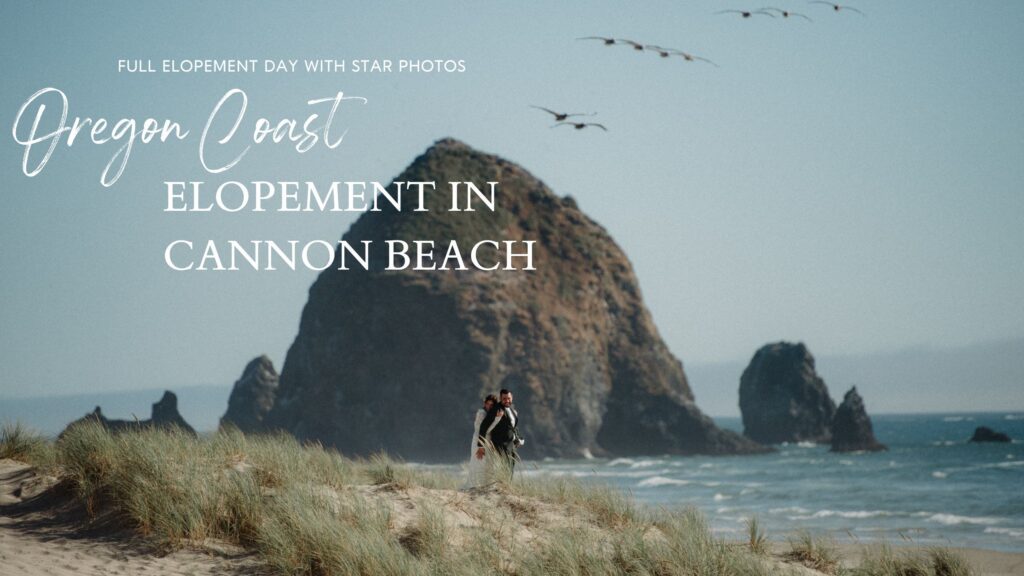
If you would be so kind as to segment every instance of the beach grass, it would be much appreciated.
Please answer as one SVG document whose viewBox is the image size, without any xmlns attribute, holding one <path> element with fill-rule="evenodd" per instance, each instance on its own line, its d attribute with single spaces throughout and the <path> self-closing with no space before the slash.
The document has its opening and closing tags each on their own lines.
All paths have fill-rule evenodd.
<svg viewBox="0 0 1024 576">
<path fill-rule="evenodd" d="M 164 549 L 204 545 L 210 538 L 241 546 L 259 556 L 272 574 L 320 576 L 367 574 L 419 575 L 450 574 L 696 575 L 703 576 L 778 574 L 777 560 L 770 556 L 762 527 L 751 519 L 749 545 L 727 542 L 712 535 L 704 517 L 694 509 L 656 510 L 639 505 L 626 493 L 565 478 L 512 477 L 506 460 L 488 458 L 488 486 L 459 491 L 460 479 L 452 474 L 403 463 L 384 454 L 353 460 L 315 443 L 302 443 L 285 434 L 247 436 L 230 428 L 201 439 L 174 429 L 142 429 L 114 434 L 95 421 L 72 426 L 58 441 L 49 441 L 18 427 L 3 428 L 0 453 L 49 468 L 65 481 L 94 522 L 111 522 L 131 529 Z M 971 574 L 960 557 L 939 548 L 911 561 L 884 548 L 864 561 L 855 574 L 953 576 Z M 804 533 L 792 542 L 791 559 L 826 573 L 841 573 L 833 545 Z"/>
</svg>

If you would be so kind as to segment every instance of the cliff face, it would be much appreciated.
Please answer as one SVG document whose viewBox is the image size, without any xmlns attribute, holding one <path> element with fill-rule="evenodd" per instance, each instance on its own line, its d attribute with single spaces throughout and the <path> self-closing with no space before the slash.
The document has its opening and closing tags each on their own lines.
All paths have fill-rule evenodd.
<svg viewBox="0 0 1024 576">
<path fill-rule="evenodd" d="M 874 436 L 872 423 L 867 413 L 862 399 L 854 386 L 845 394 L 844 399 L 836 412 L 832 425 L 831 451 L 836 452 L 869 451 L 878 451 L 887 450 L 886 446 L 878 442 Z"/>
<path fill-rule="evenodd" d="M 768 444 L 805 441 L 826 442 L 830 439 L 831 424 L 836 408 L 824 382 L 816 373 L 814 359 L 803 343 L 795 344 L 781 342 L 766 345 L 757 351 L 740 378 L 739 401 L 744 427 L 744 435 L 758 442 Z"/>
<path fill-rule="evenodd" d="M 696 408 L 681 364 L 666 347 L 644 305 L 629 261 L 605 230 L 581 212 L 573 200 L 560 198 L 525 170 L 498 157 L 478 152 L 454 140 L 439 140 L 395 181 L 435 181 L 440 192 L 427 195 L 430 212 L 393 211 L 385 201 L 382 212 L 365 212 L 343 237 L 352 245 L 366 239 L 383 248 L 385 239 L 434 240 L 441 251 L 454 238 L 465 250 L 479 240 L 534 240 L 534 271 L 385 271 L 385 253 L 374 251 L 370 271 L 325 269 L 311 288 L 297 337 L 287 354 L 273 408 L 266 418 L 265 427 L 286 429 L 302 439 L 317 439 L 348 454 L 366 454 L 383 449 L 402 457 L 421 460 L 454 460 L 468 457 L 474 413 L 484 395 L 509 387 L 521 416 L 521 431 L 528 441 L 523 456 L 576 456 L 589 454 L 702 453 L 723 454 L 764 450 L 751 441 L 719 429 Z M 447 212 L 449 181 L 498 182 L 497 211 Z"/>
</svg>

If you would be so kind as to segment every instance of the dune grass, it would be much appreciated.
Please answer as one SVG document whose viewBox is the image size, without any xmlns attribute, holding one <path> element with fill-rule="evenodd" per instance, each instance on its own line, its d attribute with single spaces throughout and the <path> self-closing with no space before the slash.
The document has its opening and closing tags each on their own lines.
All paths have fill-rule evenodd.
<svg viewBox="0 0 1024 576">
<path fill-rule="evenodd" d="M 488 460 L 489 485 L 481 490 L 457 491 L 460 480 L 453 475 L 402 463 L 380 453 L 366 459 L 349 459 L 317 444 L 301 443 L 287 435 L 248 436 L 228 429 L 202 439 L 174 430 L 145 429 L 113 434 L 97 423 L 85 422 L 72 428 L 56 442 L 49 442 L 20 427 L 3 428 L 0 453 L 54 469 L 68 484 L 94 520 L 128 527 L 167 549 L 218 540 L 240 545 L 259 555 L 274 574 L 320 576 L 368 574 L 401 575 L 481 574 L 666 575 L 681 574 L 697 576 L 766 575 L 775 573 L 767 555 L 764 534 L 755 520 L 750 524 L 751 545 L 731 544 L 713 537 L 702 515 L 695 510 L 654 510 L 637 505 L 630 496 L 611 488 L 589 486 L 575 479 L 510 477 L 507 463 L 496 457 Z M 944 550 L 934 550 L 920 560 L 923 572 L 908 571 L 891 551 L 873 555 L 856 574 L 875 575 L 967 576 L 970 572 L 958 557 Z M 794 559 L 825 571 L 836 570 L 836 557 L 827 544 L 806 534 L 793 543 Z"/>
<path fill-rule="evenodd" d="M 962 556 L 946 548 L 911 549 L 896 551 L 891 546 L 883 544 L 866 550 L 860 566 L 850 571 L 850 576 L 971 576 L 974 572 Z"/>
</svg>

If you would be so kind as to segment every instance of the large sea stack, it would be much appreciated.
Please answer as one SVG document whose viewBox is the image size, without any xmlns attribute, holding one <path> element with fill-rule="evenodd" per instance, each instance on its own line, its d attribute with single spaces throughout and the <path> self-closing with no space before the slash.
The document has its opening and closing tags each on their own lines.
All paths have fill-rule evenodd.
<svg viewBox="0 0 1024 576">
<path fill-rule="evenodd" d="M 364 455 L 381 450 L 409 459 L 433 461 L 467 459 L 473 436 L 473 415 L 484 395 L 506 388 L 513 390 L 527 444 L 522 451 L 526 457 L 651 454 L 728 454 L 764 451 L 758 444 L 715 426 L 696 406 L 680 361 L 666 348 L 645 306 L 630 262 L 606 231 L 579 210 L 574 200 L 560 197 L 519 166 L 448 139 L 439 141 L 396 178 L 396 182 L 436 181 L 438 192 L 426 195 L 429 212 L 396 211 L 385 201 L 380 212 L 365 212 L 342 238 L 354 246 L 367 239 L 374 245 L 370 269 L 324 270 L 311 287 L 298 334 L 287 355 L 273 407 L 265 421 L 267 427 L 287 430 L 301 439 L 316 439 L 347 454 Z M 386 271 L 385 240 L 434 240 L 442 257 L 450 239 L 467 249 L 482 240 L 534 240 L 535 271 Z M 487 181 L 499 182 L 495 212 L 478 204 L 476 212 L 450 212 L 449 182 L 468 181 L 485 190 Z"/>
<path fill-rule="evenodd" d="M 814 358 L 803 343 L 778 342 L 766 345 L 758 350 L 741 376 L 739 392 L 739 401 L 744 427 L 744 435 L 758 442 L 769 444 L 806 441 L 827 442 L 830 438 L 830 428 L 836 408 L 823 379 L 816 374 Z"/>
<path fill-rule="evenodd" d="M 886 446 L 877 441 L 874 435 L 872 423 L 867 413 L 862 399 L 856 390 L 853 386 L 845 395 L 843 401 L 836 411 L 832 426 L 831 452 L 878 451 L 887 450 Z"/>
</svg>

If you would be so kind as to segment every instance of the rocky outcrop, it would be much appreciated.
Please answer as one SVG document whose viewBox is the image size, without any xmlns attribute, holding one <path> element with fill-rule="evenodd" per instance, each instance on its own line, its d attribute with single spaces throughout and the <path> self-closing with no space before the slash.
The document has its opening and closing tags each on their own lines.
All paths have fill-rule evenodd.
<svg viewBox="0 0 1024 576">
<path fill-rule="evenodd" d="M 220 427 L 233 426 L 244 432 L 255 432 L 263 429 L 263 422 L 273 405 L 279 382 L 279 377 L 270 359 L 264 355 L 254 359 L 247 364 L 239 380 L 235 382 L 229 398 L 227 411 L 220 421 Z"/>
<path fill-rule="evenodd" d="M 60 435 L 61 437 L 72 427 L 86 421 L 97 421 L 109 430 L 116 432 L 149 428 L 172 429 L 176 428 L 194 436 L 197 435 L 195 431 L 178 412 L 176 395 L 170 391 L 165 391 L 160 400 L 152 405 L 151 418 L 147 420 L 130 420 L 108 419 L 102 413 L 101 407 L 97 406 L 94 411 L 68 425 Z"/>
<path fill-rule="evenodd" d="M 836 411 L 832 424 L 831 452 L 878 451 L 887 450 L 886 446 L 878 442 L 874 435 L 871 421 L 866 412 L 862 397 L 857 393 L 855 385 L 845 394 L 844 399 Z"/>
<path fill-rule="evenodd" d="M 721 430 L 697 408 L 681 364 L 663 342 L 644 303 L 629 260 L 604 229 L 579 210 L 574 200 L 557 196 L 540 181 L 516 165 L 453 140 L 441 140 L 415 161 L 395 181 L 436 181 L 439 192 L 426 195 L 429 212 L 396 211 L 385 201 L 380 212 L 365 212 L 342 238 L 354 246 L 367 239 L 379 251 L 387 240 L 433 240 L 441 258 L 451 239 L 466 251 L 480 240 L 534 240 L 535 271 L 386 271 L 386 252 L 371 252 L 370 269 L 325 270 L 311 287 L 297 336 L 286 356 L 274 405 L 263 426 L 287 430 L 301 439 L 316 439 L 347 454 L 364 455 L 380 450 L 417 461 L 465 459 L 472 435 L 473 416 L 481 397 L 505 387 L 513 390 L 527 444 L 523 451 L 526 457 L 614 454 L 726 454 L 763 451 L 762 447 L 734 433 Z M 472 181 L 484 190 L 486 181 L 499 181 L 495 212 L 480 206 L 476 212 L 449 212 L 448 182 Z M 482 259 L 490 262 L 499 254 L 487 249 Z"/>
<path fill-rule="evenodd" d="M 830 438 L 830 428 L 836 408 L 824 382 L 816 373 L 814 358 L 803 343 L 778 342 L 766 345 L 757 351 L 740 378 L 739 401 L 744 427 L 744 435 L 760 443 L 769 444 L 806 441 L 827 442 Z"/>
<path fill-rule="evenodd" d="M 1007 443 L 1011 442 L 1011 438 L 1006 434 L 984 426 L 981 426 L 976 428 L 969 442 L 986 442 Z"/>
</svg>

